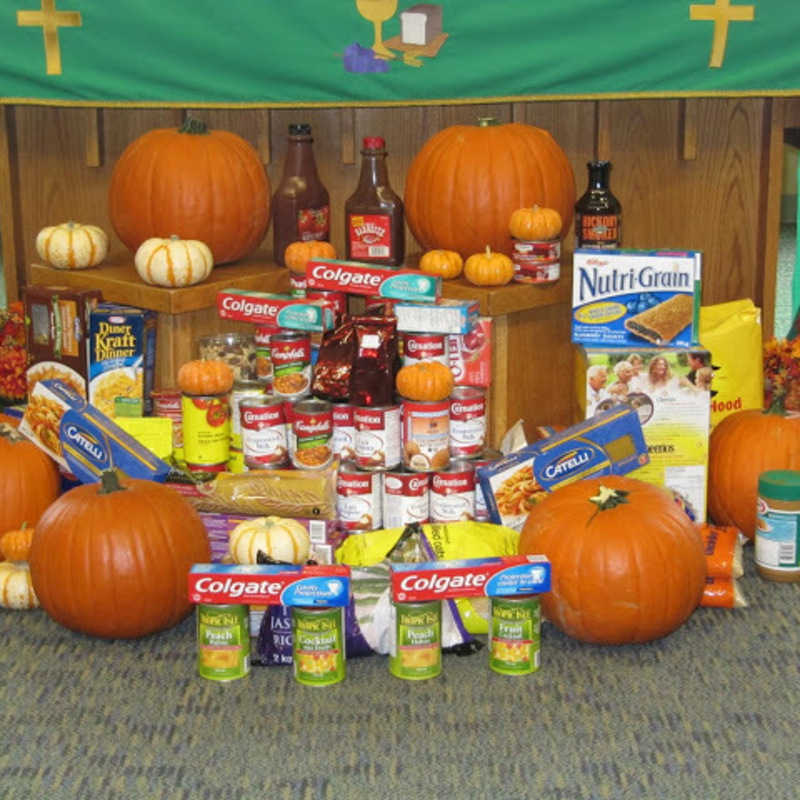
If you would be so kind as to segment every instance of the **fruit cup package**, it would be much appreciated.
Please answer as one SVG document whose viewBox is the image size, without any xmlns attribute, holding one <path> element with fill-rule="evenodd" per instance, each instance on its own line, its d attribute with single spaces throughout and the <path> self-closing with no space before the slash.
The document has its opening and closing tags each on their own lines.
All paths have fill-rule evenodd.
<svg viewBox="0 0 800 800">
<path fill-rule="evenodd" d="M 219 318 L 252 323 L 261 326 L 318 332 L 323 332 L 332 328 L 334 324 L 333 307 L 330 303 L 323 300 L 312 300 L 285 295 L 229 288 L 217 293 L 217 306 Z"/>
<path fill-rule="evenodd" d="M 464 386 L 488 387 L 491 383 L 492 323 L 491 317 L 480 317 L 466 334 L 451 334 L 447 335 L 448 363 L 453 373 L 456 386 Z"/>
<path fill-rule="evenodd" d="M 394 303 L 394 313 L 398 321 L 397 326 L 398 332 L 420 333 L 468 334 L 478 320 L 479 304 L 477 300 L 462 300 L 443 298 L 432 304 L 426 304 L 402 301 Z"/>
</svg>

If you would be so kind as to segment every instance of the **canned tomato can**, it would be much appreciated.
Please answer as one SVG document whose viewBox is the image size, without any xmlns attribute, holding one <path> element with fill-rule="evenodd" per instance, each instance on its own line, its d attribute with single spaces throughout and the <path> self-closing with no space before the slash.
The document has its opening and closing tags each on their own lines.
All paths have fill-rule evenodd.
<svg viewBox="0 0 800 800">
<path fill-rule="evenodd" d="M 325 467 L 333 461 L 331 442 L 333 431 L 333 422 L 332 403 L 319 399 L 313 398 L 298 401 L 292 405 L 292 423 L 294 448 L 291 455 L 292 462 L 296 468 L 307 469 Z"/>
<path fill-rule="evenodd" d="M 242 450 L 242 435 L 240 405 L 241 401 L 247 398 L 259 397 L 265 395 L 265 386 L 261 383 L 253 381 L 239 381 L 234 384 L 229 396 L 231 424 L 230 445 L 232 450 Z"/>
<path fill-rule="evenodd" d="M 165 389 L 151 392 L 152 406 L 152 416 L 168 418 L 172 421 L 172 432 L 173 456 L 176 461 L 183 461 L 182 402 L 182 394 L 179 390 Z"/>
<path fill-rule="evenodd" d="M 389 665 L 390 673 L 399 678 L 410 680 L 422 680 L 439 676 L 442 668 L 441 639 L 441 626 L 442 622 L 441 601 L 434 600 L 426 602 L 392 603 L 390 607 L 391 614 L 389 628 L 390 638 Z"/>
<path fill-rule="evenodd" d="M 492 670 L 501 674 L 510 675 L 530 674 L 538 670 L 540 663 L 540 646 L 541 614 L 539 598 L 535 594 L 518 597 L 490 597 L 489 665 Z"/>
<path fill-rule="evenodd" d="M 418 472 L 428 472 L 446 468 L 450 459 L 450 420 L 449 415 L 450 405 L 449 400 L 433 402 L 404 401 L 402 405 L 402 429 L 403 463 L 408 469 Z"/>
<path fill-rule="evenodd" d="M 228 399 L 226 395 L 197 396 L 183 394 L 181 402 L 184 457 L 189 471 L 199 474 L 211 474 L 226 471 L 230 448 L 230 424 Z"/>
<path fill-rule="evenodd" d="M 244 398 L 239 402 L 240 424 L 242 435 L 242 447 L 244 463 L 248 469 L 272 469 L 288 466 L 289 450 L 287 432 L 287 424 L 284 411 L 284 401 L 274 396 L 262 395 Z"/>
<path fill-rule="evenodd" d="M 430 518 L 430 474 L 399 470 L 384 473 L 383 488 L 383 526 L 389 529 L 404 526 L 411 523 L 428 523 Z"/>
<path fill-rule="evenodd" d="M 347 531 L 367 531 L 379 529 L 382 525 L 382 477 L 381 473 L 360 471 L 351 465 L 343 464 L 337 473 L 337 518 Z"/>
<path fill-rule="evenodd" d="M 347 294 L 340 291 L 314 288 L 306 290 L 306 297 L 311 300 L 323 300 L 331 307 L 334 319 L 334 323 L 337 327 L 348 315 L 348 307 Z"/>
<path fill-rule="evenodd" d="M 355 459 L 355 437 L 354 414 L 355 406 L 345 402 L 338 402 L 333 404 L 332 410 L 333 420 L 333 433 L 331 441 L 331 445 L 334 455 L 339 457 L 342 463 Z"/>
<path fill-rule="evenodd" d="M 477 458 L 485 448 L 487 423 L 486 412 L 486 393 L 484 389 L 479 387 L 456 386 L 450 394 L 450 452 L 452 457 L 467 458 Z"/>
<path fill-rule="evenodd" d="M 381 471 L 397 467 L 401 462 L 401 407 L 397 405 L 356 407 L 353 412 L 354 428 L 355 462 L 359 469 Z"/>
<path fill-rule="evenodd" d="M 250 638 L 248 606 L 233 604 L 198 604 L 197 609 L 198 672 L 201 677 L 216 681 L 231 681 L 246 676 L 250 670 Z"/>
<path fill-rule="evenodd" d="M 454 460 L 448 469 L 434 472 L 431 477 L 430 512 L 431 522 L 439 523 L 474 520 L 475 516 L 475 471 L 473 462 L 465 460 Z"/>
<path fill-rule="evenodd" d="M 273 334 L 278 333 L 280 329 L 269 326 L 256 326 L 254 333 L 255 355 L 255 364 L 256 380 L 265 384 L 268 389 L 271 385 L 273 376 L 273 370 L 271 356 L 271 338 Z"/>
<path fill-rule="evenodd" d="M 410 365 L 422 361 L 437 361 L 449 367 L 447 335 L 443 334 L 431 333 L 414 333 L 408 332 L 402 334 L 403 365 Z"/>
<path fill-rule="evenodd" d="M 272 385 L 274 394 L 287 399 L 298 399 L 310 395 L 312 371 L 311 364 L 311 338 L 309 334 L 299 331 L 282 331 L 270 335 L 270 355 L 273 372 Z"/>
<path fill-rule="evenodd" d="M 342 681 L 346 674 L 346 667 L 344 637 L 344 608 L 338 607 L 310 608 L 292 606 L 291 611 L 292 633 L 292 653 L 294 677 L 297 682 L 309 686 L 328 686 Z"/>
<path fill-rule="evenodd" d="M 489 511 L 480 481 L 478 472 L 479 468 L 486 466 L 500 459 L 503 455 L 499 451 L 487 449 L 476 459 L 472 461 L 475 471 L 475 521 L 490 521 L 490 516 Z"/>
</svg>

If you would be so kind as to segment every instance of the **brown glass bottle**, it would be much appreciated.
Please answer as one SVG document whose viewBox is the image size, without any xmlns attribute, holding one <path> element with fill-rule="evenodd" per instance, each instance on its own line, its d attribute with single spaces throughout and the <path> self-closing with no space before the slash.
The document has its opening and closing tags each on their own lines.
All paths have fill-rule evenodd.
<svg viewBox="0 0 800 800">
<path fill-rule="evenodd" d="M 622 207 L 619 201 L 610 190 L 609 177 L 611 166 L 610 161 L 592 161 L 587 164 L 588 172 L 588 188 L 575 205 L 575 246 L 608 249 L 619 248 L 622 244 Z"/>
<path fill-rule="evenodd" d="M 312 144 L 311 126 L 307 124 L 290 124 L 289 129 L 289 141 L 281 180 L 272 198 L 273 256 L 274 261 L 283 266 L 285 249 L 291 242 L 313 240 L 330 241 L 330 215 L 329 194 L 318 175 Z"/>
<path fill-rule="evenodd" d="M 390 187 L 386 162 L 385 140 L 380 137 L 364 137 L 363 142 L 361 172 L 356 190 L 347 200 L 345 206 L 345 238 L 346 258 L 362 262 L 396 266 L 404 263 L 405 249 L 404 207 L 402 200 Z"/>
</svg>

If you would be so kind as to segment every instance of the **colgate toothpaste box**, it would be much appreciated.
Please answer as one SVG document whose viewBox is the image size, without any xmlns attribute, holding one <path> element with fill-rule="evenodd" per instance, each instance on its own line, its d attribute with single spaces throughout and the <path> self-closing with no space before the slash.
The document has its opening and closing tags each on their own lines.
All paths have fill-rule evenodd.
<svg viewBox="0 0 800 800">
<path fill-rule="evenodd" d="M 447 334 L 447 353 L 448 363 L 453 373 L 456 386 L 468 386 L 487 387 L 491 384 L 492 321 L 491 317 L 480 317 L 466 334 Z"/>
<path fill-rule="evenodd" d="M 477 300 L 462 300 L 447 298 L 442 298 L 434 304 L 401 301 L 394 304 L 394 313 L 397 319 L 397 328 L 399 332 L 419 333 L 468 334 L 478 320 L 479 312 L 479 304 Z"/>
<path fill-rule="evenodd" d="M 360 262 L 331 259 L 309 259 L 306 268 L 306 282 L 308 288 L 336 290 L 352 294 L 434 303 L 441 295 L 441 278 L 424 274 L 417 270 L 408 270 L 383 266 L 368 265 Z"/>
<path fill-rule="evenodd" d="M 246 565 L 196 564 L 191 567 L 188 577 L 188 592 L 190 602 L 208 604 L 244 604 L 318 607 L 347 606 L 350 598 L 350 568 L 343 565 Z"/>
<path fill-rule="evenodd" d="M 551 586 L 551 564 L 545 555 L 520 555 L 515 556 L 416 563 L 412 564 L 396 563 L 391 564 L 391 584 L 393 601 L 410 602 L 483 596 L 519 596 L 547 592 Z"/>
<path fill-rule="evenodd" d="M 329 301 L 317 299 L 296 298 L 286 295 L 260 292 L 231 288 L 222 290 L 217 294 L 217 310 L 220 318 L 253 323 L 263 326 L 318 332 L 323 332 L 334 327 L 333 307 Z"/>
</svg>

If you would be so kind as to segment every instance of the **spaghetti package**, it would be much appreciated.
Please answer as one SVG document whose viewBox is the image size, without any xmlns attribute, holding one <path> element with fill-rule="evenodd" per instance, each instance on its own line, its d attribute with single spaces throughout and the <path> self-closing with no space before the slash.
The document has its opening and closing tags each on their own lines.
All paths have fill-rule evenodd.
<svg viewBox="0 0 800 800">
<path fill-rule="evenodd" d="M 707 523 L 700 526 L 700 531 L 703 541 L 707 567 L 706 584 L 701 602 L 702 606 L 725 608 L 738 608 L 747 606 L 747 602 L 736 581 L 744 574 L 742 555 L 742 547 L 746 537 L 734 526 L 719 526 Z"/>
</svg>

